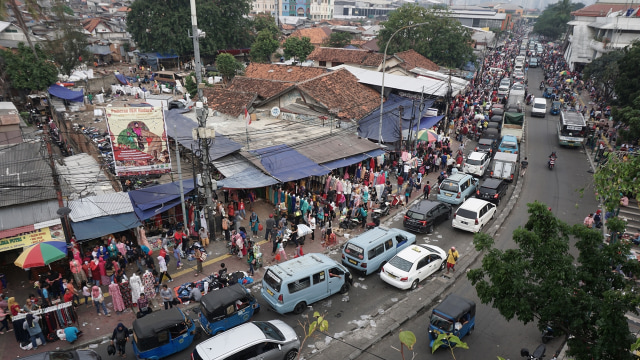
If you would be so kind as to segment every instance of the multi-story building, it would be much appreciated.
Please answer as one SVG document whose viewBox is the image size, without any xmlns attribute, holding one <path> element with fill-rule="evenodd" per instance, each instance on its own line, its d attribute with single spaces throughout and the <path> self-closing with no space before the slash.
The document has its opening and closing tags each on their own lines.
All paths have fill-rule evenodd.
<svg viewBox="0 0 640 360">
<path fill-rule="evenodd" d="M 640 39 L 640 22 L 638 0 L 625 3 L 621 3 L 601 1 L 572 12 L 575 19 L 569 22 L 569 34 L 568 43 L 564 57 L 572 70 L 580 69 L 586 64 L 608 52 L 628 46 L 635 40 Z"/>
<path fill-rule="evenodd" d="M 275 17 L 276 15 L 276 0 L 253 0 L 251 14 L 269 14 Z M 281 2 L 285 0 L 279 0 Z"/>
</svg>

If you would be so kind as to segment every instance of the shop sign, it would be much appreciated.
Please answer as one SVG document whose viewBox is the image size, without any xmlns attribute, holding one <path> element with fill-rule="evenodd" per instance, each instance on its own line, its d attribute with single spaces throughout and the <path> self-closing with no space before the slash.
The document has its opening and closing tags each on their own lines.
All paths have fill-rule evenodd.
<svg viewBox="0 0 640 360">
<path fill-rule="evenodd" d="M 64 234 L 60 225 L 54 225 L 56 226 L 46 227 L 29 232 L 16 236 L 0 239 L 0 252 L 22 248 L 45 241 L 54 240 L 65 241 Z"/>
</svg>

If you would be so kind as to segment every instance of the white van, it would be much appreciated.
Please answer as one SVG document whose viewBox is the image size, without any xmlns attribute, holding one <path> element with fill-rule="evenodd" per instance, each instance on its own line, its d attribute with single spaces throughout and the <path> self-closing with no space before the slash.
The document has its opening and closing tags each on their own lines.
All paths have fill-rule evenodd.
<svg viewBox="0 0 640 360">
<path fill-rule="evenodd" d="M 547 102 L 545 98 L 541 97 L 537 98 L 535 98 L 534 101 L 531 111 L 531 116 L 545 117 L 546 116 L 547 108 Z"/>
<path fill-rule="evenodd" d="M 299 314 L 306 310 L 308 305 L 321 300 L 336 293 L 346 293 L 353 281 L 352 276 L 346 268 L 324 254 L 312 253 L 277 264 L 267 267 L 263 278 L 261 291 L 262 297 L 272 309 L 281 314 L 292 312 Z"/>
<path fill-rule="evenodd" d="M 466 201 L 457 209 L 452 222 L 452 227 L 459 229 L 476 233 L 480 231 L 482 227 L 488 223 L 494 217 L 496 210 L 496 205 L 487 201 L 475 198 L 471 198 Z"/>
</svg>

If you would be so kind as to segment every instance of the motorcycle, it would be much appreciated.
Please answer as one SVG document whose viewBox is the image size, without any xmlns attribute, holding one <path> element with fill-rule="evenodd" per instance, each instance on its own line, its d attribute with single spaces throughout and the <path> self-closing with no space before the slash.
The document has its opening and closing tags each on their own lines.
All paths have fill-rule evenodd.
<svg viewBox="0 0 640 360">
<path fill-rule="evenodd" d="M 552 157 L 550 157 L 548 162 L 548 166 L 549 170 L 553 170 L 553 169 L 555 165 L 556 158 Z"/>
<path fill-rule="evenodd" d="M 541 90 L 543 90 L 545 86 L 543 81 L 542 83 L 541 81 L 539 88 Z"/>
<path fill-rule="evenodd" d="M 390 195 L 392 199 L 391 200 L 390 206 L 396 208 L 400 206 L 404 206 L 404 198 L 402 195 L 396 194 L 390 194 L 389 197 Z"/>
<path fill-rule="evenodd" d="M 550 326 L 548 324 L 542 332 L 542 343 L 545 344 L 547 343 L 556 336 L 556 333 L 554 333 L 554 329 Z"/>
<path fill-rule="evenodd" d="M 528 349 L 524 348 L 521 349 L 521 356 L 526 358 L 528 360 L 542 360 L 545 355 L 546 350 L 546 346 L 544 344 L 540 344 L 534 351 L 533 354 L 530 354 Z"/>
<path fill-rule="evenodd" d="M 385 216 L 389 214 L 390 208 L 390 203 L 386 201 L 384 201 L 380 204 L 379 208 L 373 210 L 373 212 L 372 216 L 375 215 L 379 217 Z"/>
</svg>

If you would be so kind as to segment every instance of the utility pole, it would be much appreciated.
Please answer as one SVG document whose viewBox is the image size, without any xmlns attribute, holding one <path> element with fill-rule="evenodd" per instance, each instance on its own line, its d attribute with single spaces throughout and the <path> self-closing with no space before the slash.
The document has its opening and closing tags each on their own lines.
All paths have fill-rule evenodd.
<svg viewBox="0 0 640 360">
<path fill-rule="evenodd" d="M 400 138 L 400 144 L 399 148 L 400 152 L 402 151 L 403 143 L 403 133 L 402 124 L 404 107 L 402 106 L 398 106 L 399 116 L 399 120 Z"/>
<path fill-rule="evenodd" d="M 446 136 L 448 136 L 449 128 L 449 111 L 452 93 L 451 82 L 451 69 L 449 69 L 448 84 L 445 101 L 446 106 L 445 119 L 444 117 L 445 122 L 443 132 Z"/>
<path fill-rule="evenodd" d="M 214 129 L 206 129 L 206 121 L 208 114 L 208 110 L 203 93 L 202 74 L 202 67 L 199 49 L 199 37 L 205 38 L 206 34 L 197 28 L 197 21 L 195 0 L 190 0 L 192 31 L 196 73 L 198 102 L 196 104 L 196 113 L 199 125 L 198 129 L 194 131 L 194 140 L 198 140 L 203 158 L 203 166 L 202 179 L 205 190 L 207 206 L 206 205 L 205 214 L 210 235 L 214 240 L 216 231 L 214 217 L 213 188 L 211 174 L 211 164 L 209 154 L 209 147 L 213 142 L 215 138 L 215 133 Z"/>
</svg>

